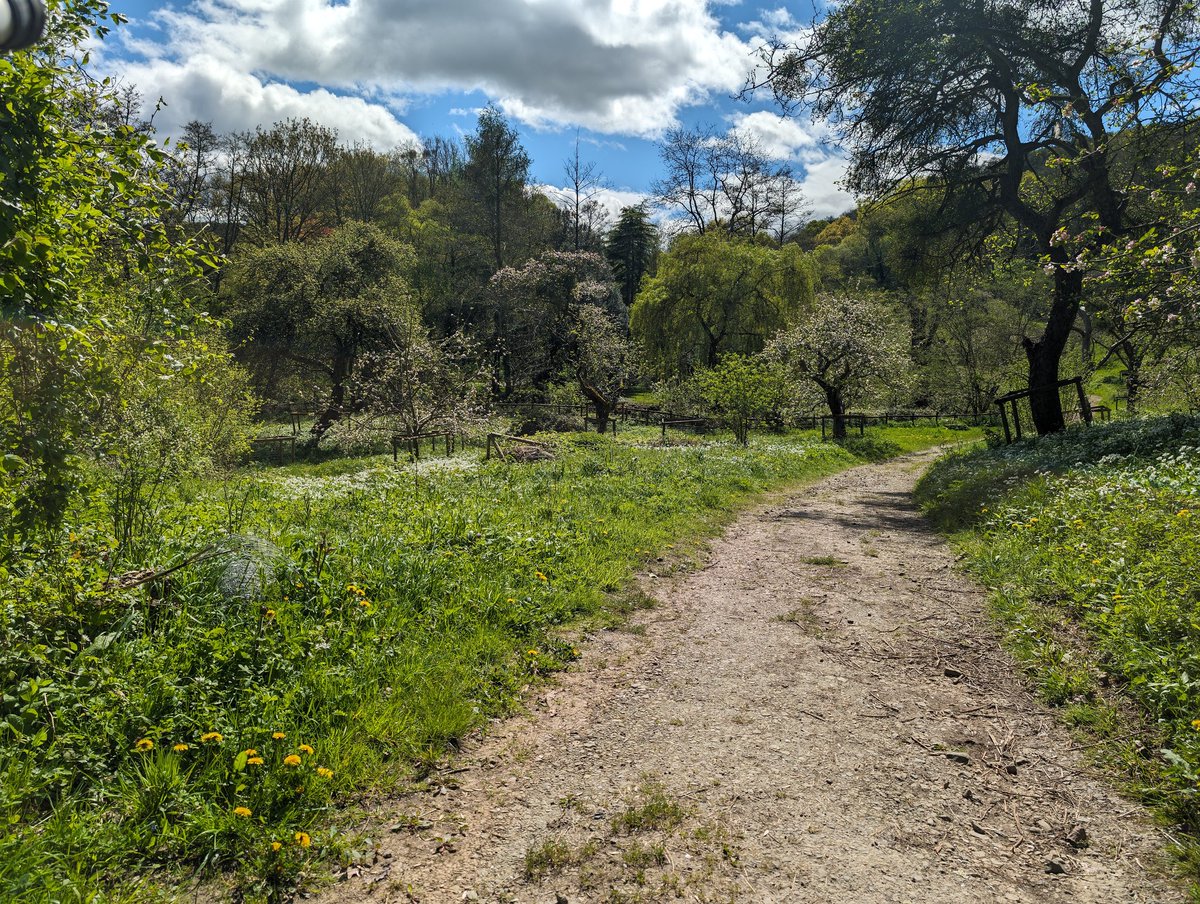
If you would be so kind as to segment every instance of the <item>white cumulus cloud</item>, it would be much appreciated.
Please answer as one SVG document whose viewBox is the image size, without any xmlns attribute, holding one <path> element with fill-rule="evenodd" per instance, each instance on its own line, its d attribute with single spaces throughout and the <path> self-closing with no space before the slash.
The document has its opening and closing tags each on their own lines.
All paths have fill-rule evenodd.
<svg viewBox="0 0 1200 904">
<path fill-rule="evenodd" d="M 181 118 L 211 118 L 224 128 L 253 109 L 264 122 L 304 109 L 339 110 L 339 118 L 353 120 L 361 111 L 366 120 L 353 136 L 376 141 L 398 130 L 393 113 L 412 97 L 449 91 L 482 91 L 508 113 L 533 126 L 576 125 L 604 133 L 653 137 L 674 124 L 681 108 L 740 89 L 750 67 L 756 42 L 725 30 L 711 12 L 712 0 L 281 0 L 196 0 L 158 12 L 154 19 L 163 40 L 136 39 L 127 44 L 140 61 L 126 66 L 124 74 L 151 96 L 162 95 L 182 109 Z M 349 102 L 355 97 L 385 111 L 394 124 Z M 321 85 L 324 89 L 289 88 L 285 85 Z"/>
</svg>

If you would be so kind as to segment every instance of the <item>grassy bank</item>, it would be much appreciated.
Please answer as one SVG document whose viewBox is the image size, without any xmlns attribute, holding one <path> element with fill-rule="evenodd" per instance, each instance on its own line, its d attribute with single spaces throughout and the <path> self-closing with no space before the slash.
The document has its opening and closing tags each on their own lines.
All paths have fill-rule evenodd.
<svg viewBox="0 0 1200 904">
<path fill-rule="evenodd" d="M 764 490 L 817 478 L 863 461 L 851 451 L 803 436 L 755 437 L 749 450 L 712 439 L 659 448 L 653 431 L 633 431 L 616 442 L 591 435 L 560 436 L 554 461 L 511 465 L 482 461 L 479 452 L 397 468 L 385 457 L 245 471 L 226 481 L 193 485 L 164 504 L 143 537 L 141 560 L 117 562 L 102 511 L 83 511 L 54 548 L 11 550 L 0 573 L 0 674 L 5 675 L 0 727 L 0 899 L 18 901 L 152 900 L 173 877 L 196 871 L 236 870 L 248 899 L 270 899 L 314 858 L 336 856 L 346 842 L 339 814 L 360 793 L 416 780 L 467 732 L 511 708 L 526 685 L 576 659 L 570 628 L 620 618 L 633 572 L 666 549 L 715 533 L 735 509 Z M 856 446 L 866 457 L 963 438 L 950 430 L 879 430 Z M 208 556 L 153 582 L 127 588 L 133 569 L 181 564 L 200 553 Z"/>
<path fill-rule="evenodd" d="M 1131 787 L 1187 831 L 1193 840 L 1200 836 L 1200 527 L 1200 418 L 1176 416 L 1092 428 L 1000 449 L 979 449 L 942 460 L 923 480 L 917 492 L 929 512 L 947 529 L 955 532 L 973 570 L 994 591 L 993 608 L 1011 648 L 1049 703 L 1063 706 L 1066 720 L 1094 732 L 1103 743 L 1093 748 L 1125 774 Z"/>
</svg>

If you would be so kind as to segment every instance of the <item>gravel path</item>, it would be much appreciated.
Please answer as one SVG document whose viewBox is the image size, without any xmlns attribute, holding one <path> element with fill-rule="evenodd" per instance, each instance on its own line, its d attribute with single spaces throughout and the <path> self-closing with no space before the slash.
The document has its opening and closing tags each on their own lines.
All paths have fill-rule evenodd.
<svg viewBox="0 0 1200 904">
<path fill-rule="evenodd" d="M 495 725 L 425 791 L 390 802 L 368 832 L 380 845 L 374 862 L 349 870 L 321 902 L 627 902 L 642 901 L 982 904 L 989 902 L 1181 902 L 1183 895 L 1164 875 L 1161 834 L 1139 808 L 1089 771 L 1067 732 L 1020 687 L 983 614 L 984 595 L 953 571 L 954 554 L 924 523 L 911 502 L 911 486 L 934 452 L 847 471 L 742 517 L 713 548 L 707 567 L 680 577 L 644 579 L 660 605 L 635 619 L 633 630 L 605 632 L 586 640 L 582 663 L 531 703 L 529 715 Z"/>
</svg>

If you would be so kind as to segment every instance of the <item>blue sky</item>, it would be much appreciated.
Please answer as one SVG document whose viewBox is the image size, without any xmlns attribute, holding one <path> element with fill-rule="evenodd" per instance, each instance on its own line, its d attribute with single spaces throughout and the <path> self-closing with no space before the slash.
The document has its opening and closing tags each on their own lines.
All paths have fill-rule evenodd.
<svg viewBox="0 0 1200 904">
<path fill-rule="evenodd" d="M 131 20 L 102 50 L 102 66 L 139 87 L 150 105 L 160 96 L 168 103 L 155 122 L 169 135 L 190 119 L 210 120 L 219 131 L 246 129 L 290 116 L 307 116 L 338 129 L 344 141 L 362 140 L 382 149 L 424 136 L 461 134 L 474 129 L 476 110 L 491 102 L 503 110 L 519 131 L 532 158 L 534 179 L 549 186 L 563 184 L 562 168 L 579 135 L 582 156 L 597 163 L 611 186 L 610 206 L 639 200 L 659 172 L 656 138 L 673 125 L 711 124 L 752 134 L 773 157 L 790 160 L 805 177 L 805 189 L 817 216 L 842 211 L 853 202 L 835 186 L 844 166 L 820 127 L 800 120 L 780 120 L 770 103 L 732 100 L 753 65 L 755 48 L 770 34 L 799 36 L 813 15 L 813 6 L 737 0 L 185 0 L 113 0 L 113 8 Z"/>
</svg>

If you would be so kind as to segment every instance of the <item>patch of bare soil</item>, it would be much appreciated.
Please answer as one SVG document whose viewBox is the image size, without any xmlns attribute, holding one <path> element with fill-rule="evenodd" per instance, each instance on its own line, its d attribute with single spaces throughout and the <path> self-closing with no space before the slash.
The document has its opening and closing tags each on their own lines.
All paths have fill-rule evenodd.
<svg viewBox="0 0 1200 904">
<path fill-rule="evenodd" d="M 997 902 L 1101 904 L 1182 901 L 1181 891 L 1163 875 L 1163 838 L 1141 809 L 1091 772 L 1069 734 L 1025 691 L 984 615 L 985 594 L 953 571 L 954 554 L 922 520 L 911 500 L 912 485 L 933 452 L 843 473 L 742 518 L 713 548 L 708 567 L 678 579 L 644 578 L 660 605 L 637 619 L 644 631 L 604 632 L 588 640 L 582 664 L 532 702 L 529 715 L 496 725 L 436 780 L 435 789 L 397 799 L 367 831 L 380 845 L 374 861 L 352 869 L 319 900 L 333 902 L 759 902 L 978 904 Z"/>
</svg>

